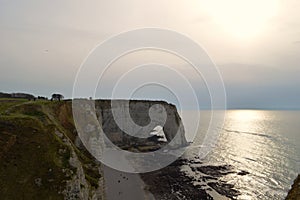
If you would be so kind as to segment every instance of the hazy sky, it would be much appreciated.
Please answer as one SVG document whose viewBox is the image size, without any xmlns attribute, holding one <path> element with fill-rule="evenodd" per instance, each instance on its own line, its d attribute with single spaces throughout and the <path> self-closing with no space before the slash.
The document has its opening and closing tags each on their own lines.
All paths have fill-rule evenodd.
<svg viewBox="0 0 300 200">
<path fill-rule="evenodd" d="M 0 66 L 1 70 L 0 81 L 0 91 L 11 92 L 21 91 L 33 93 L 37 95 L 49 95 L 53 92 L 60 92 L 70 97 L 72 93 L 72 88 L 77 70 L 90 51 L 99 43 L 111 36 L 127 30 L 145 27 L 157 27 L 171 29 L 187 35 L 205 48 L 207 52 L 219 68 L 225 83 L 229 107 L 260 108 L 300 108 L 300 4 L 300 0 L 213 0 L 209 1 L 199 0 L 187 0 L 183 1 L 169 0 L 152 1 L 144 0 L 94 1 L 85 2 L 72 0 L 68 1 L 36 1 L 26 0 L 20 1 L 0 0 Z"/>
</svg>

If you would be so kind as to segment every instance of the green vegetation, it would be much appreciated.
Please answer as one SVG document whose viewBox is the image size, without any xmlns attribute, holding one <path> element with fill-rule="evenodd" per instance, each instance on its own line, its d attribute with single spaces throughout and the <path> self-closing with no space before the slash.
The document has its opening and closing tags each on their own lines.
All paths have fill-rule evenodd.
<svg viewBox="0 0 300 200">
<path fill-rule="evenodd" d="M 25 99 L 7 99 L 2 98 L 0 102 L 0 189 L 1 199 L 64 199 L 63 191 L 65 190 L 68 181 L 72 179 L 72 174 L 76 174 L 77 168 L 71 165 L 69 161 L 73 152 L 75 152 L 84 170 L 86 180 L 89 185 L 80 185 L 81 188 L 98 188 L 98 181 L 101 177 L 95 161 L 91 155 L 84 149 L 79 149 L 74 145 L 76 137 L 76 133 L 72 117 L 71 102 L 61 101 L 46 101 L 42 100 L 36 101 L 29 101 Z M 58 136 L 57 132 L 62 134 Z"/>
</svg>

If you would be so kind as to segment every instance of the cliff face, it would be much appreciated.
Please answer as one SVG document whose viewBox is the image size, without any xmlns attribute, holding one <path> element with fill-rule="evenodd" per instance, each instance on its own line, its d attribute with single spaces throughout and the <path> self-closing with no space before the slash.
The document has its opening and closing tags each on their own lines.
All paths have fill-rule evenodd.
<svg viewBox="0 0 300 200">
<path fill-rule="evenodd" d="M 155 127 L 161 126 L 168 142 L 172 141 L 172 145 L 175 147 L 187 145 L 185 134 L 181 118 L 180 117 L 175 106 L 162 101 L 151 101 L 133 100 L 129 101 L 121 100 L 114 100 L 114 102 L 107 100 L 103 100 L 99 101 L 96 101 L 95 107 L 98 116 L 101 120 L 102 127 L 104 132 L 111 141 L 120 146 L 129 145 L 147 145 L 148 139 L 142 139 L 144 138 L 148 138 Z M 129 111 L 128 115 L 124 114 L 126 110 Z M 125 126 L 123 130 L 119 126 Z"/>
<path fill-rule="evenodd" d="M 1 198 L 6 199 L 105 199 L 103 169 L 101 163 L 97 162 L 84 147 L 77 134 L 72 115 L 72 105 L 70 101 L 55 102 L 45 101 L 31 101 L 19 99 L 0 99 L 0 190 Z M 162 102 L 132 101 L 129 105 L 130 114 L 135 123 L 145 126 L 150 123 L 149 108 L 156 109 L 154 118 L 156 119 L 149 129 L 153 128 L 158 125 L 162 125 L 166 136 L 169 141 L 175 138 L 174 144 L 181 145 L 186 145 L 183 127 L 175 106 Z M 149 142 L 147 138 L 143 139 L 139 139 L 124 133 L 117 125 L 114 120 L 112 113 L 111 102 L 107 100 L 96 101 L 96 111 L 102 126 L 107 136 L 112 139 L 112 142 L 121 146 L 134 144 L 133 143 L 145 145 L 144 141 Z M 166 124 L 158 111 L 162 110 L 160 106 L 154 107 L 158 104 L 162 105 L 166 112 Z M 119 101 L 116 105 L 122 107 L 126 105 L 123 101 Z M 175 137 L 178 130 L 179 134 Z"/>
</svg>

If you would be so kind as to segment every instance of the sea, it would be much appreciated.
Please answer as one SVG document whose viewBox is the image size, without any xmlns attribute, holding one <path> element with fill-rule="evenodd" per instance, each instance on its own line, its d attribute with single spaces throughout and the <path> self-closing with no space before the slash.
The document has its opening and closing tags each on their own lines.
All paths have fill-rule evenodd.
<svg viewBox="0 0 300 200">
<path fill-rule="evenodd" d="M 264 110 L 226 110 L 224 117 L 223 125 L 218 127 L 218 137 L 210 150 L 206 156 L 201 158 L 202 165 L 213 166 L 219 166 L 226 165 L 232 166 L 232 171 L 243 171 L 248 172 L 244 175 L 237 175 L 237 173 L 229 173 L 218 178 L 218 181 L 231 184 L 240 194 L 235 198 L 244 200 L 253 199 L 265 199 L 280 200 L 285 198 L 294 180 L 300 172 L 300 111 Z M 203 139 L 207 131 L 208 123 L 211 118 L 211 114 L 206 111 L 189 111 L 192 112 L 201 112 L 202 126 L 200 125 L 195 136 L 191 141 L 191 145 L 183 156 L 191 161 L 198 160 L 204 145 Z M 225 200 L 227 197 L 218 193 L 211 188 L 208 188 L 208 193 L 216 199 Z M 190 170 L 185 170 L 188 176 L 193 176 L 199 184 L 200 180 L 197 181 L 198 173 Z M 184 124 L 186 128 L 192 124 Z M 190 120 L 189 123 L 194 120 Z"/>
</svg>

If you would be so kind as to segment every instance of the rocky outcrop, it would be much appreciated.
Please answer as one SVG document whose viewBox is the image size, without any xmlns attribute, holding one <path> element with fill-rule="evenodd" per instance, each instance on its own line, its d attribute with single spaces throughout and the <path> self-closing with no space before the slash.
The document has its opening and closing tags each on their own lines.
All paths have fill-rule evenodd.
<svg viewBox="0 0 300 200">
<path fill-rule="evenodd" d="M 299 200 L 300 198 L 300 175 L 298 175 L 298 176 L 295 180 L 290 191 L 289 192 L 287 198 L 286 196 L 286 200 Z"/>
<path fill-rule="evenodd" d="M 94 200 L 103 199 L 104 194 L 103 193 L 103 178 L 101 177 L 98 181 L 97 187 L 96 188 L 87 182 L 87 175 L 84 170 L 84 165 L 80 160 L 77 155 L 72 145 L 72 141 L 64 136 L 64 134 L 59 132 L 56 129 L 55 133 L 70 150 L 70 157 L 68 163 L 70 165 L 70 169 L 66 168 L 63 168 L 62 171 L 71 179 L 66 181 L 66 185 L 65 189 L 61 192 L 64 196 L 65 200 L 81 199 L 83 200 L 87 199 Z M 99 174 L 103 174 L 102 173 L 101 165 L 95 161 L 95 164 L 94 169 L 99 170 Z"/>
<path fill-rule="evenodd" d="M 157 126 L 161 126 L 168 142 L 172 142 L 173 147 L 186 146 L 187 144 L 184 128 L 180 117 L 175 106 L 162 101 L 153 101 L 133 100 L 129 101 L 123 100 L 114 100 L 113 102 L 109 100 L 96 100 L 95 105 L 96 111 L 98 116 L 101 120 L 103 131 L 112 142 L 120 146 L 137 144 L 135 145 L 144 145 L 150 140 L 144 139 L 149 137 L 152 130 Z"/>
</svg>

